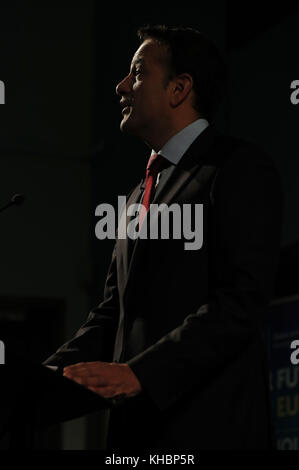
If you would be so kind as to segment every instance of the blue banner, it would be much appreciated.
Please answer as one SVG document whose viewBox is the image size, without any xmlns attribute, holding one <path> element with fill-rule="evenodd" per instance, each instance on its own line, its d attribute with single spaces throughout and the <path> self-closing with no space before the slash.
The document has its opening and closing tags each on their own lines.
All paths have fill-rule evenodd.
<svg viewBox="0 0 299 470">
<path fill-rule="evenodd" d="M 274 302 L 270 308 L 270 314 L 267 332 L 268 347 L 271 371 L 270 376 L 273 417 L 276 432 L 277 444 L 278 450 L 299 450 L 299 296 L 295 296 L 288 298 L 283 298 Z"/>
</svg>

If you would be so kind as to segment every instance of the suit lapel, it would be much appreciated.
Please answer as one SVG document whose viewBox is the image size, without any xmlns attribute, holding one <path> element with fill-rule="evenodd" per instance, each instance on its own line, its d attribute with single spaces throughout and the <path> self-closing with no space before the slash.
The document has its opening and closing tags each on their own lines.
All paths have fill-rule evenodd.
<svg viewBox="0 0 299 470">
<path fill-rule="evenodd" d="M 207 152 L 211 149 L 216 132 L 212 126 L 208 126 L 192 144 L 182 158 L 178 165 L 169 169 L 159 184 L 156 194 L 152 203 L 159 204 L 163 203 L 170 205 L 177 197 L 182 190 L 189 185 L 191 191 L 198 190 L 201 186 L 203 187 L 206 182 L 210 177 L 214 167 L 208 165 L 204 165 Z M 142 253 L 146 245 L 143 240 L 137 238 L 135 242 L 129 241 L 126 236 L 126 240 L 121 240 L 120 256 L 122 256 L 124 261 L 126 276 L 126 280 L 124 288 L 127 294 L 128 284 L 133 273 L 136 269 L 139 263 L 142 262 Z M 139 201 L 143 189 L 141 183 L 132 194 L 128 201 L 127 206 Z M 130 246 L 132 248 L 131 257 L 129 250 Z M 203 166 L 202 171 L 198 170 Z"/>
<path fill-rule="evenodd" d="M 129 239 L 127 235 L 127 227 L 132 217 L 127 216 L 127 208 L 131 205 L 139 202 L 142 193 L 144 189 L 142 185 L 143 185 L 143 179 L 140 184 L 136 187 L 128 197 L 127 201 L 126 206 L 123 210 L 120 218 L 119 227 L 122 227 L 122 232 L 126 231 L 120 235 L 118 231 L 117 249 L 118 273 L 120 277 L 120 285 L 126 284 L 128 275 L 130 260 L 133 249 L 134 244 L 134 240 Z"/>
<path fill-rule="evenodd" d="M 218 134 L 213 126 L 211 124 L 199 135 L 185 153 L 178 164 L 169 172 L 158 187 L 159 189 L 156 193 L 153 202 L 157 204 L 164 203 L 169 204 L 173 201 L 175 197 L 192 178 L 199 168 L 206 160 L 205 160 L 207 153 L 211 148 L 215 137 Z"/>
</svg>

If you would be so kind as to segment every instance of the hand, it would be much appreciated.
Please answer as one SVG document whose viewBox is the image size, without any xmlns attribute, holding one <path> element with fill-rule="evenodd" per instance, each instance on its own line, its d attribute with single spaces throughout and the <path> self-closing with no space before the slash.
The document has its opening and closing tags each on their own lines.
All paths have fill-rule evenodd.
<svg viewBox="0 0 299 470">
<path fill-rule="evenodd" d="M 142 387 L 138 379 L 131 369 L 128 364 L 111 363 L 96 361 L 98 362 L 83 362 L 68 366 L 63 369 L 63 375 L 68 378 L 86 387 L 90 390 L 100 395 L 105 398 L 114 398 L 120 395 L 127 398 L 132 397 L 141 392 Z"/>
</svg>

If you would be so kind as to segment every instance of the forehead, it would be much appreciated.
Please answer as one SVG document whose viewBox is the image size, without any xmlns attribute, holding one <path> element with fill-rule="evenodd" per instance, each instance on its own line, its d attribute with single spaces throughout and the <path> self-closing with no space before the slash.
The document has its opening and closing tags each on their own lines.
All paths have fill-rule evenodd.
<svg viewBox="0 0 299 470">
<path fill-rule="evenodd" d="M 152 39 L 146 39 L 140 46 L 135 53 L 133 57 L 131 65 L 133 66 L 138 63 L 142 63 L 154 65 L 165 65 L 166 61 L 166 54 L 167 56 L 166 46 L 159 43 L 159 42 Z"/>
</svg>

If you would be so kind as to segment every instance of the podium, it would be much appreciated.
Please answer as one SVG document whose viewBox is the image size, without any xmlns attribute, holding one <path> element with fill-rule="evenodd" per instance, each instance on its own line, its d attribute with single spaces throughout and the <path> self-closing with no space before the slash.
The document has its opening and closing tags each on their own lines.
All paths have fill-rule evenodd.
<svg viewBox="0 0 299 470">
<path fill-rule="evenodd" d="M 34 436 L 39 428 L 77 418 L 89 413 L 109 408 L 114 404 L 113 400 L 105 399 L 84 387 L 41 364 L 14 362 L 0 366 L 0 438 L 9 433 L 9 449 L 32 449 L 34 445 Z"/>
</svg>

